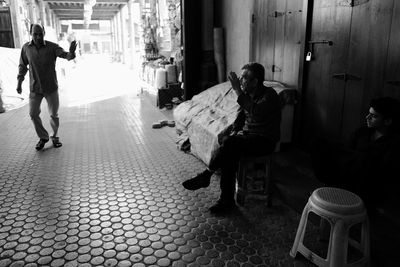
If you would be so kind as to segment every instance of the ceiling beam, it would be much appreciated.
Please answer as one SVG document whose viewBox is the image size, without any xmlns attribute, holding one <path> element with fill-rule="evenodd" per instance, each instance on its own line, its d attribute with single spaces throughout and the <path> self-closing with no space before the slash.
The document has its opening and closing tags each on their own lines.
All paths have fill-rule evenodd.
<svg viewBox="0 0 400 267">
<path fill-rule="evenodd" d="M 96 20 L 111 20 L 114 18 L 112 17 L 93 17 L 92 16 L 91 21 Z"/>
<path fill-rule="evenodd" d="M 71 14 L 84 13 L 84 10 L 52 10 L 57 14 Z M 117 13 L 117 11 L 109 10 L 93 10 L 92 14 L 102 14 L 106 13 L 115 14 Z"/>
<path fill-rule="evenodd" d="M 83 7 L 67 6 L 69 7 L 65 6 L 66 7 L 62 6 L 64 7 L 52 7 L 51 9 L 54 11 L 72 11 L 79 10 L 83 11 Z M 110 11 L 117 12 L 121 10 L 117 7 L 97 7 L 95 6 L 91 9 L 94 11 Z"/>
<path fill-rule="evenodd" d="M 67 17 L 58 17 L 59 20 L 81 20 L 83 24 L 83 16 L 69 16 Z M 91 21 L 98 20 L 112 20 L 113 18 L 114 17 L 106 16 L 100 16 L 98 17 L 93 17 L 92 16 Z"/>
<path fill-rule="evenodd" d="M 82 11 L 81 13 L 75 12 L 77 13 L 55 13 L 59 19 L 74 19 L 83 20 L 84 16 Z M 105 13 L 93 13 L 91 17 L 92 20 L 95 20 L 100 18 L 103 19 L 109 19 L 113 18 L 116 14 L 117 13 L 112 13 L 109 12 Z"/>
<path fill-rule="evenodd" d="M 43 1 L 48 3 L 51 4 L 84 4 L 85 0 L 43 0 Z M 127 4 L 129 0 L 96 0 L 96 4 Z"/>
</svg>

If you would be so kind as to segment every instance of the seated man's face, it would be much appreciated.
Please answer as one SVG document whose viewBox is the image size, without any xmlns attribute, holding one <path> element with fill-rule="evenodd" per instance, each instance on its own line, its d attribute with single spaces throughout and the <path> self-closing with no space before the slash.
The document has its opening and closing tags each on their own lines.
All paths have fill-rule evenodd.
<svg viewBox="0 0 400 267">
<path fill-rule="evenodd" d="M 243 90 L 248 93 L 250 94 L 254 92 L 256 88 L 257 84 L 257 79 L 255 79 L 253 75 L 249 70 L 245 69 L 244 69 L 240 78 L 241 85 Z"/>
<path fill-rule="evenodd" d="M 370 107 L 369 112 L 366 117 L 366 120 L 368 128 L 372 128 L 379 129 L 389 125 L 386 125 L 386 121 L 384 117 L 380 114 L 373 109 L 375 108 Z"/>
</svg>

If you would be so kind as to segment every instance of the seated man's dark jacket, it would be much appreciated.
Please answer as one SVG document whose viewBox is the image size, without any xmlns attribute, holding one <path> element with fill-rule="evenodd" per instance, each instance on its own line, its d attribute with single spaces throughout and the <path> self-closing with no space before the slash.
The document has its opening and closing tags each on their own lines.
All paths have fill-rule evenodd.
<svg viewBox="0 0 400 267">
<path fill-rule="evenodd" d="M 349 146 L 349 147 L 357 152 L 357 164 L 359 169 L 360 175 L 359 185 L 364 188 L 365 193 L 374 198 L 374 202 L 385 202 L 393 196 L 393 194 L 397 195 L 397 190 L 395 185 L 396 179 L 400 174 L 400 136 L 394 133 L 383 136 L 375 140 L 372 137 L 374 130 L 367 127 L 361 127 L 353 133 Z"/>
<path fill-rule="evenodd" d="M 240 95 L 237 100 L 242 109 L 239 114 L 234 125 L 234 131 L 238 131 L 242 130 L 244 134 L 257 135 L 264 137 L 272 142 L 278 142 L 280 138 L 281 108 L 280 100 L 276 91 L 272 88 L 263 86 L 256 95 L 252 96 L 246 93 Z"/>
</svg>

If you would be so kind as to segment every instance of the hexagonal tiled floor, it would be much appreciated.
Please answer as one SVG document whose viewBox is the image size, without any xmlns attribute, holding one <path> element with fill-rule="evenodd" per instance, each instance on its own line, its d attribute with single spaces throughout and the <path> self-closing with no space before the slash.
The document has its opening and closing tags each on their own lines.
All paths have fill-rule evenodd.
<svg viewBox="0 0 400 267">
<path fill-rule="evenodd" d="M 214 177 L 211 187 L 193 192 L 184 190 L 180 183 L 203 169 L 204 165 L 194 157 L 178 150 L 174 142 L 175 133 L 173 128 L 152 129 L 152 123 L 166 117 L 143 96 L 130 95 L 76 107 L 62 107 L 60 111 L 61 125 L 60 134 L 63 147 L 56 149 L 48 143 L 43 151 L 35 151 L 34 146 L 37 141 L 26 107 L 0 115 L 1 134 L 0 139 L 0 266 L 230 266 L 291 266 L 293 263 L 289 253 L 300 216 L 279 202 L 272 208 L 266 208 L 262 201 L 252 201 L 236 213 L 227 217 L 216 217 L 209 213 L 208 208 L 219 196 L 218 177 Z M 43 108 L 42 118 L 47 123 L 48 115 Z"/>
</svg>

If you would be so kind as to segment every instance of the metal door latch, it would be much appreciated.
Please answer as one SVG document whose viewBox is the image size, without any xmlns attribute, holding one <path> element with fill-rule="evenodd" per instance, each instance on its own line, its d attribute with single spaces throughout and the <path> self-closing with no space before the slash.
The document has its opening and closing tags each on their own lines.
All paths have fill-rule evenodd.
<svg viewBox="0 0 400 267">
<path fill-rule="evenodd" d="M 333 45 L 333 41 L 327 40 L 319 40 L 317 41 L 308 41 L 308 43 L 312 45 L 317 44 L 329 44 L 327 45 L 331 46 Z"/>
<path fill-rule="evenodd" d="M 336 73 L 338 74 L 333 74 L 333 78 L 340 79 L 340 80 L 344 80 L 345 82 L 349 80 L 362 80 L 362 78 L 358 76 L 352 74 L 344 73 Z"/>
<path fill-rule="evenodd" d="M 345 0 L 341 2 L 340 1 L 339 6 L 343 6 L 352 7 L 367 3 L 368 2 L 370 1 L 368 0 Z"/>
<path fill-rule="evenodd" d="M 277 65 L 272 65 L 272 72 L 281 72 L 282 70 L 282 69 L 276 66 Z"/>
</svg>

